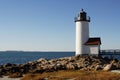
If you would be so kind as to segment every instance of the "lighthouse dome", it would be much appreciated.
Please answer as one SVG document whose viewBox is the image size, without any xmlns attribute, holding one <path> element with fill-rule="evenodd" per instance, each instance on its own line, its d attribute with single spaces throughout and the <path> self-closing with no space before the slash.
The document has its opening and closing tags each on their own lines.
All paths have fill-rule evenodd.
<svg viewBox="0 0 120 80">
<path fill-rule="evenodd" d="M 87 19 L 87 14 L 82 8 L 81 10 L 78 14 L 78 17 L 75 17 L 75 22 L 78 21 L 85 21 L 90 22 L 90 19 L 91 18 Z"/>
</svg>

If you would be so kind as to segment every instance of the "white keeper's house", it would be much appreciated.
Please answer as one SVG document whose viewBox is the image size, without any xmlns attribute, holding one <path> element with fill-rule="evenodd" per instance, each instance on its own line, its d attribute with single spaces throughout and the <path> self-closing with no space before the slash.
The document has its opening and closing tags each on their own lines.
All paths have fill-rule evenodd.
<svg viewBox="0 0 120 80">
<path fill-rule="evenodd" d="M 89 27 L 90 17 L 87 17 L 87 13 L 82 9 L 80 13 L 79 13 L 77 17 L 75 17 L 76 29 L 76 55 L 85 55 L 83 54 L 88 55 L 92 55 L 90 54 L 94 55 L 98 55 L 100 53 L 100 49 L 101 41 L 100 37 L 89 37 Z"/>
</svg>

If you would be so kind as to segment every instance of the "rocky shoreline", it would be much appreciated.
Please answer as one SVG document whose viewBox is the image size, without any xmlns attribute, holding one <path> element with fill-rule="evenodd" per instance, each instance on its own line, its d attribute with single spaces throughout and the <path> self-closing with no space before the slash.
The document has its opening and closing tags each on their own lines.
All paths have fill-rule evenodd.
<svg viewBox="0 0 120 80">
<path fill-rule="evenodd" d="M 114 59 L 110 59 L 106 57 L 104 59 L 103 57 L 91 56 L 86 55 L 82 56 L 79 55 L 79 56 L 68 57 L 55 59 L 48 60 L 43 58 L 41 58 L 38 60 L 30 62 L 23 64 L 18 64 L 20 65 L 15 64 L 11 64 L 9 63 L 2 65 L 0 65 L 0 76 L 6 75 L 17 74 L 18 77 L 20 77 L 24 75 L 24 74 L 31 73 L 41 73 L 41 74 L 45 72 L 52 72 L 60 70 L 79 70 L 90 71 L 105 70 L 115 70 L 120 69 L 120 60 Z"/>
</svg>

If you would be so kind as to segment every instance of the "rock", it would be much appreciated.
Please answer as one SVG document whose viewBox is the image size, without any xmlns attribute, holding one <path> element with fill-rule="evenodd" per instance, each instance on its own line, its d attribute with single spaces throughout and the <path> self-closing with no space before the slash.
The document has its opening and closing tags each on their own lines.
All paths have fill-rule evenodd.
<svg viewBox="0 0 120 80">
<path fill-rule="evenodd" d="M 0 74 L 0 78 L 3 78 L 3 75 Z"/>
<path fill-rule="evenodd" d="M 44 58 L 41 58 L 37 60 L 37 62 L 46 61 L 48 61 Z"/>
<path fill-rule="evenodd" d="M 110 70 L 112 65 L 111 64 L 107 64 L 103 69 L 103 71 L 109 71 Z"/>
<path fill-rule="evenodd" d="M 97 65 L 95 68 L 96 72 L 98 70 L 102 70 L 102 65 Z"/>
<path fill-rule="evenodd" d="M 111 61 L 111 63 L 106 65 L 103 69 L 104 71 L 108 71 L 112 69 L 113 65 L 113 63 L 116 61 L 112 60 L 114 61 Z"/>
<path fill-rule="evenodd" d="M 47 59 L 41 58 L 37 60 L 37 63 L 41 64 L 45 64 L 44 65 L 49 63 Z"/>
<path fill-rule="evenodd" d="M 84 68 L 83 67 L 83 65 L 82 67 L 80 63 L 76 63 L 78 69 Z"/>
<path fill-rule="evenodd" d="M 66 69 L 69 70 L 74 70 L 78 69 L 78 68 L 77 64 L 74 64 L 70 63 L 66 65 Z"/>
<path fill-rule="evenodd" d="M 4 75 L 14 73 L 19 73 L 23 74 L 30 73 L 36 73 L 51 72 L 61 70 L 78 70 L 76 69 L 88 71 L 93 70 L 106 70 L 104 71 L 108 70 L 106 71 L 113 69 L 120 69 L 120 61 L 118 60 L 112 60 L 105 58 L 94 56 L 87 56 L 89 55 L 81 56 L 80 55 L 78 56 L 68 57 L 56 59 L 46 60 L 48 59 L 41 58 L 35 61 L 33 61 L 23 64 L 18 65 L 14 64 L 9 64 L 11 63 L 5 64 L 0 66 L 0 75 Z"/>
<path fill-rule="evenodd" d="M 8 64 L 4 64 L 3 67 L 15 66 L 15 64 L 7 63 Z"/>
<path fill-rule="evenodd" d="M 113 63 L 113 69 L 120 69 L 120 61 L 116 61 L 118 62 Z"/>
<path fill-rule="evenodd" d="M 76 58 L 74 59 L 79 60 L 81 57 L 81 55 L 78 55 L 74 57 Z"/>
<path fill-rule="evenodd" d="M 70 63 L 68 64 L 66 64 L 66 69 L 69 70 L 74 69 L 74 66 Z"/>
<path fill-rule="evenodd" d="M 17 78 L 22 77 L 24 76 L 20 73 L 12 73 L 14 74 L 10 74 L 9 77 L 10 78 Z"/>
</svg>

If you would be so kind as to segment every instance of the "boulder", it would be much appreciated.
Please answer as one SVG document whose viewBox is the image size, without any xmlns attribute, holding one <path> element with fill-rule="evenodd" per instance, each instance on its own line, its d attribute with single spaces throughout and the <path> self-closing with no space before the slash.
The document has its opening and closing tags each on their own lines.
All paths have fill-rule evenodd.
<svg viewBox="0 0 120 80">
<path fill-rule="evenodd" d="M 97 65 L 95 68 L 96 72 L 98 70 L 102 70 L 102 65 Z"/>
<path fill-rule="evenodd" d="M 9 64 L 11 63 L 5 64 L 0 66 L 0 75 L 4 75 L 10 73 L 8 74 L 13 73 L 18 73 L 25 74 L 30 72 L 31 73 L 36 73 L 51 72 L 61 70 L 76 70 L 78 69 L 87 71 L 92 70 L 102 70 L 107 71 L 113 69 L 120 69 L 120 60 L 112 60 L 105 58 L 93 56 L 89 56 L 87 55 L 83 56 L 77 55 L 79 56 L 68 57 L 56 59 L 46 60 L 48 59 L 41 58 L 35 61 L 33 61 L 23 64 L 18 65 L 14 64 Z"/>
<path fill-rule="evenodd" d="M 112 65 L 111 64 L 107 64 L 103 69 L 103 71 L 107 71 L 111 70 Z"/>
<path fill-rule="evenodd" d="M 77 64 L 69 63 L 70 64 L 66 64 L 66 69 L 69 70 L 74 70 L 78 69 L 78 68 Z"/>
<path fill-rule="evenodd" d="M 111 60 L 110 64 L 107 64 L 103 69 L 104 71 L 108 71 L 112 69 L 113 67 L 113 63 L 115 63 L 114 59 L 112 62 Z"/>
</svg>

